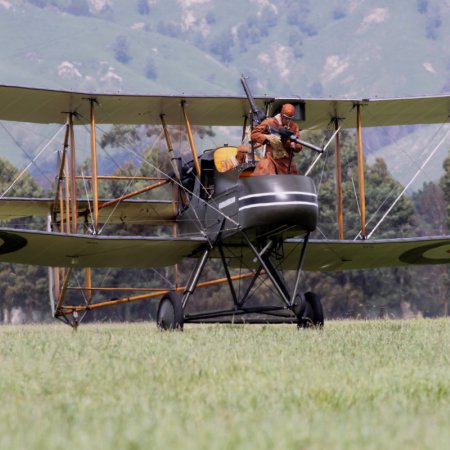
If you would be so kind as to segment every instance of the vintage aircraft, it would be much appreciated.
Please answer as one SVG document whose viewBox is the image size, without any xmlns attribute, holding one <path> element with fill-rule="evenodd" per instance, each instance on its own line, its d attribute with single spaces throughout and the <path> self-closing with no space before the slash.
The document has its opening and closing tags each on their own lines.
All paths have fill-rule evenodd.
<svg viewBox="0 0 450 450">
<path fill-rule="evenodd" d="M 75 328 L 88 311 L 141 299 L 160 298 L 156 324 L 162 329 L 181 329 L 186 322 L 238 321 L 291 322 L 300 326 L 323 325 L 324 317 L 320 296 L 302 289 L 301 276 L 303 271 L 337 271 L 354 269 L 450 263 L 450 236 L 381 240 L 367 239 L 365 213 L 361 124 L 368 127 L 425 123 L 443 123 L 449 120 L 450 96 L 397 99 L 321 99 L 250 97 L 224 97 L 128 95 L 59 91 L 0 85 L 0 120 L 48 124 L 63 124 L 65 134 L 55 192 L 53 199 L 12 198 L 4 194 L 0 197 L 0 216 L 2 220 L 33 216 L 48 216 L 48 229 L 44 231 L 9 228 L 0 228 L 0 262 L 31 264 L 49 267 L 53 315 Z M 295 105 L 302 129 L 325 128 L 332 122 L 337 138 L 341 129 L 356 128 L 358 137 L 359 187 L 361 218 L 361 239 L 353 241 L 342 240 L 342 199 L 337 201 L 340 240 L 312 240 L 309 235 L 316 229 L 318 214 L 317 193 L 312 179 L 304 175 L 284 175 L 250 176 L 258 162 L 254 156 L 226 171 L 222 161 L 236 154 L 236 146 L 225 146 L 198 154 L 191 125 L 242 126 L 244 132 L 251 120 L 261 120 L 260 113 L 274 114 L 286 101 Z M 96 124 L 161 124 L 172 166 L 171 174 L 161 173 L 160 179 L 148 179 L 147 187 L 113 199 L 99 199 L 98 181 L 109 177 L 98 174 Z M 185 258 L 193 261 L 193 267 L 186 284 L 149 289 L 137 295 L 95 302 L 92 293 L 101 289 L 91 285 L 91 268 L 115 267 L 138 268 L 175 266 Z M 196 288 L 220 283 L 228 284 L 233 304 L 230 308 L 191 314 L 185 311 Z M 91 147 L 91 192 L 88 199 L 79 197 L 75 138 L 76 125 L 90 125 Z M 101 235 L 104 222 L 115 223 L 173 225 L 172 235 L 126 236 Z M 192 151 L 192 161 L 179 165 L 167 125 L 183 125 Z M 257 289 L 260 277 L 271 283 L 274 300 L 262 306 L 248 304 L 250 293 Z M 174 187 L 172 201 L 136 199 L 143 193 L 168 184 Z M 218 280 L 199 281 L 206 264 L 213 259 L 221 260 L 225 276 Z M 86 268 L 84 288 L 70 286 L 72 273 L 76 268 Z M 72 289 L 85 293 L 80 304 L 68 304 L 65 294 Z M 246 280 L 245 289 L 235 289 L 236 280 Z M 288 283 L 284 274 L 285 269 L 293 272 Z M 233 273 L 234 268 L 246 268 L 246 273 Z M 335 139 L 338 154 L 340 139 Z"/>
</svg>

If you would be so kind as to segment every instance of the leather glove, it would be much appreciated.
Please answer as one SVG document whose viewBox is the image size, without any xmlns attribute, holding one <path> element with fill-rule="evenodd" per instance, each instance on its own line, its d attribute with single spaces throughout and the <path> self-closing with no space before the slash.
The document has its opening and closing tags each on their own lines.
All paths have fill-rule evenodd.
<svg viewBox="0 0 450 450">
<path fill-rule="evenodd" d="M 278 147 L 281 143 L 281 138 L 279 135 L 273 134 L 268 134 L 270 135 L 266 135 L 266 138 L 270 143 L 272 147 Z"/>
<path fill-rule="evenodd" d="M 269 142 L 270 140 L 270 145 L 274 152 L 281 152 L 285 153 L 284 145 L 283 144 L 281 139 L 279 135 L 272 135 L 274 134 L 268 136 L 270 136 Z"/>
</svg>

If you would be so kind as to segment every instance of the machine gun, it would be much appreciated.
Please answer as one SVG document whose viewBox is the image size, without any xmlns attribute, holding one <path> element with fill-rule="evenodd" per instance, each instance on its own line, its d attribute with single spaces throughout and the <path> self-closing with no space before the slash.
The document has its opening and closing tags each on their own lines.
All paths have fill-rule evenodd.
<svg viewBox="0 0 450 450">
<path fill-rule="evenodd" d="M 295 136 L 293 132 L 287 129 L 283 128 L 278 128 L 270 127 L 270 134 L 278 134 L 281 138 L 282 141 L 290 140 L 291 141 L 297 143 L 318 153 L 323 153 L 324 149 L 306 141 L 302 140 Z M 252 129 L 254 122 L 257 126 L 267 117 L 263 112 L 259 110 L 256 104 L 253 96 L 247 83 L 247 80 L 242 74 L 241 79 L 241 83 L 243 87 L 246 94 L 248 100 L 250 104 L 252 116 Z M 253 151 L 253 144 L 252 149 Z"/>
<path fill-rule="evenodd" d="M 308 148 L 318 153 L 323 153 L 323 148 L 322 148 L 298 138 L 292 131 L 286 128 L 282 127 L 278 128 L 274 127 L 270 127 L 270 133 L 280 136 L 282 142 L 289 141 L 299 144 Z"/>
<path fill-rule="evenodd" d="M 241 79 L 241 83 L 243 87 L 251 108 L 252 119 L 253 119 L 251 124 L 253 127 L 253 124 L 259 125 L 262 121 L 266 119 L 266 115 L 261 111 L 258 108 L 254 100 L 254 98 L 247 83 L 247 80 L 242 74 Z"/>
</svg>

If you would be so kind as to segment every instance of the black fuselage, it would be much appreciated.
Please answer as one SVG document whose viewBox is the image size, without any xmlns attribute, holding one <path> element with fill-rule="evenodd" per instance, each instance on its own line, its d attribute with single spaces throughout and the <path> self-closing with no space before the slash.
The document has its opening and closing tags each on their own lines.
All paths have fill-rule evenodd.
<svg viewBox="0 0 450 450">
<path fill-rule="evenodd" d="M 300 175 L 282 175 L 248 176 L 249 169 L 239 166 L 227 172 L 221 173 L 202 161 L 202 179 L 197 179 L 193 187 L 193 193 L 190 197 L 189 204 L 178 214 L 177 221 L 179 235 L 206 234 L 210 240 L 214 241 L 220 232 L 221 239 L 228 240 L 239 231 L 244 230 L 251 237 L 268 236 L 281 233 L 284 238 L 301 235 L 316 228 L 318 213 L 317 194 L 312 178 Z"/>
</svg>

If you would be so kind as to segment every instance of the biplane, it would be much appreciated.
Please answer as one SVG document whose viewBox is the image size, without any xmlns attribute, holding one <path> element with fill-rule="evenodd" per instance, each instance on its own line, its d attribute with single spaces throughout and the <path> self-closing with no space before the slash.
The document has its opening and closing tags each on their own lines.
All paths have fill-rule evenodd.
<svg viewBox="0 0 450 450">
<path fill-rule="evenodd" d="M 0 220 L 41 216 L 48 218 L 46 231 L 1 227 L 0 262 L 49 266 L 52 312 L 54 317 L 76 328 L 89 311 L 144 299 L 160 299 L 156 320 L 160 329 L 182 329 L 185 323 L 210 322 L 290 322 L 302 327 L 324 325 L 324 315 L 320 297 L 315 292 L 306 292 L 302 285 L 302 271 L 333 271 L 450 263 L 450 236 L 374 240 L 366 231 L 362 137 L 362 126 L 367 127 L 447 122 L 450 114 L 450 96 L 392 99 L 323 99 L 254 97 L 219 97 L 176 95 L 157 96 L 75 92 L 0 85 L 0 120 L 44 124 L 61 124 L 64 133 L 54 198 L 15 198 L 3 194 L 0 200 Z M 338 240 L 312 239 L 311 234 L 317 227 L 319 205 L 314 181 L 307 175 L 281 175 L 251 176 L 258 161 L 253 150 L 247 161 L 225 168 L 222 158 L 235 156 L 237 146 L 230 145 L 198 152 L 192 129 L 194 125 L 243 127 L 242 140 L 261 110 L 267 115 L 274 115 L 285 102 L 295 105 L 301 129 L 324 129 L 331 123 L 334 127 L 335 152 L 339 154 L 339 132 L 347 128 L 356 129 L 359 170 L 360 240 L 343 240 L 342 221 L 342 195 L 337 195 Z M 99 175 L 96 130 L 99 124 L 144 124 L 161 125 L 172 170 L 157 179 L 146 179 L 147 187 L 116 198 L 99 199 L 98 183 L 107 176 Z M 99 288 L 92 286 L 91 269 L 108 267 L 141 268 L 175 266 L 184 260 L 193 261 L 186 283 L 149 289 L 136 295 L 96 302 L 93 295 Z M 231 307 L 190 313 L 186 309 L 196 289 L 217 284 L 228 286 Z M 80 196 L 75 133 L 78 124 L 90 129 L 91 172 L 89 176 L 91 191 L 88 195 Z M 102 225 L 107 221 L 113 223 L 171 225 L 171 235 L 158 233 L 144 236 L 102 235 Z M 184 126 L 192 157 L 182 164 L 172 143 L 168 126 Z M 85 268 L 85 284 L 80 289 L 84 294 L 79 303 L 68 302 L 66 294 L 71 288 L 73 270 Z M 249 305 L 248 300 L 258 288 L 261 277 L 271 285 L 270 301 L 265 304 Z M 221 261 L 225 277 L 201 282 L 202 274 L 209 261 Z M 140 194 L 168 185 L 172 186 L 172 200 L 141 200 Z M 245 288 L 236 289 L 235 283 L 245 279 Z M 330 142 L 326 146 L 314 149 L 321 153 Z M 288 282 L 284 271 L 291 273 Z"/>
</svg>

